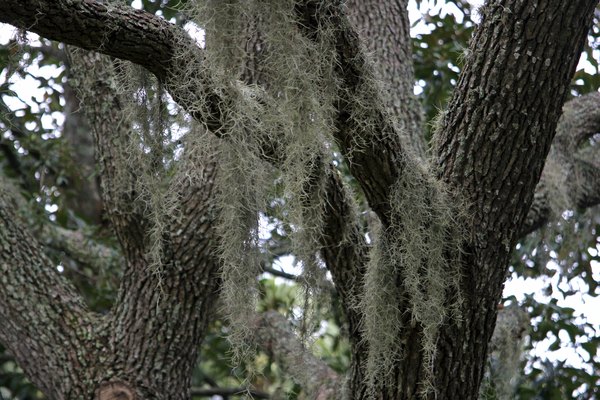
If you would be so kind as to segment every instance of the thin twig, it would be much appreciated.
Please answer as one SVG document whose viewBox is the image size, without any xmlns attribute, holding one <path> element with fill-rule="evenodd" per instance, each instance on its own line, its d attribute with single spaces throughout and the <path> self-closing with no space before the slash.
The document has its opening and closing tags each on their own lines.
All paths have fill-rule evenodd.
<svg viewBox="0 0 600 400">
<path fill-rule="evenodd" d="M 259 399 L 269 399 L 271 398 L 269 394 L 265 392 L 253 390 L 246 388 L 241 387 L 237 388 L 191 388 L 191 395 L 197 397 L 207 397 L 216 395 L 223 396 L 242 396 L 249 395 L 254 398 Z"/>
</svg>

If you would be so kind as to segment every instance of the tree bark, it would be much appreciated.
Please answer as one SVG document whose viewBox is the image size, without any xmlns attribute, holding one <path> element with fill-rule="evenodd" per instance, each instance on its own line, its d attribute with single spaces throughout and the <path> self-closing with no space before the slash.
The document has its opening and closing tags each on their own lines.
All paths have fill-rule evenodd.
<svg viewBox="0 0 600 400">
<path fill-rule="evenodd" d="M 363 39 L 372 57 L 372 62 L 383 87 L 385 101 L 398 125 L 400 135 L 404 138 L 404 144 L 414 152 L 417 157 L 424 159 L 425 155 L 424 131 L 422 127 L 423 111 L 414 93 L 414 69 L 412 55 L 412 40 L 410 34 L 410 24 L 407 7 L 409 1 L 403 0 L 349 0 L 347 4 L 350 19 Z"/>
<path fill-rule="evenodd" d="M 595 0 L 529 2 L 516 0 L 497 0 L 488 2 L 482 11 L 482 21 L 476 30 L 469 48 L 469 56 L 445 115 L 441 131 L 437 133 L 436 152 L 440 177 L 452 187 L 466 200 L 472 220 L 473 237 L 465 242 L 466 259 L 463 264 L 465 304 L 463 321 L 453 321 L 443 328 L 439 340 L 435 369 L 438 398 L 477 398 L 488 343 L 493 331 L 497 308 L 506 274 L 509 254 L 514 245 L 532 201 L 534 192 L 553 138 L 562 106 L 591 22 L 594 9 L 597 4 Z M 404 364 L 404 372 L 412 367 Z"/>
<path fill-rule="evenodd" d="M 147 223 L 135 195 L 133 183 L 134 175 L 122 174 L 118 160 L 126 150 L 123 138 L 129 134 L 127 122 L 122 121 L 121 99 L 114 91 L 114 79 L 111 61 L 92 55 L 75 56 L 73 69 L 79 84 L 92 84 L 93 95 L 87 98 L 87 115 L 93 127 L 97 153 L 102 167 L 100 174 L 103 185 L 103 200 L 115 231 L 124 251 L 123 279 L 113 310 L 107 315 L 99 316 L 87 310 L 82 301 L 42 252 L 43 247 L 32 238 L 14 216 L 18 211 L 17 203 L 10 205 L 10 194 L 0 192 L 0 245 L 0 273 L 3 289 L 0 293 L 0 318 L 9 323 L 0 326 L 0 338 L 32 381 L 51 399 L 189 399 L 191 372 L 196 364 L 198 346 L 203 336 L 217 297 L 219 263 L 215 254 L 216 239 L 213 230 L 216 213 L 213 196 L 214 179 L 217 169 L 215 159 L 195 160 L 187 157 L 185 161 L 201 169 L 198 174 L 202 179 L 176 179 L 172 189 L 180 193 L 179 217 L 171 221 L 164 238 L 163 268 L 159 277 L 149 271 Z"/>
</svg>

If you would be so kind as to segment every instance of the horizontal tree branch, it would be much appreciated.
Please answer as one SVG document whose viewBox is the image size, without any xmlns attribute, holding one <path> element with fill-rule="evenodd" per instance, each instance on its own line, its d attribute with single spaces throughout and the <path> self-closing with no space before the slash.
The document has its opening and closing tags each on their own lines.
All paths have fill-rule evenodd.
<svg viewBox="0 0 600 400">
<path fill-rule="evenodd" d="M 267 266 L 262 263 L 261 262 L 261 267 L 262 271 L 270 274 L 275 276 L 294 281 L 299 281 L 300 277 L 296 275 L 287 273 Z"/>
<path fill-rule="evenodd" d="M 239 397 L 250 396 L 251 398 L 262 399 L 270 399 L 271 397 L 268 393 L 254 390 L 246 388 L 191 388 L 191 397 L 204 397 L 219 396 L 223 397 L 230 396 L 241 396 Z"/>
<path fill-rule="evenodd" d="M 121 254 L 113 248 L 104 245 L 95 241 L 83 232 L 78 230 L 70 230 L 57 226 L 48 224 L 43 227 L 40 233 L 46 244 L 56 250 L 63 251 L 72 259 L 79 263 L 93 267 L 96 271 L 107 270 L 112 266 L 117 265 L 124 265 L 124 260 Z"/>
</svg>

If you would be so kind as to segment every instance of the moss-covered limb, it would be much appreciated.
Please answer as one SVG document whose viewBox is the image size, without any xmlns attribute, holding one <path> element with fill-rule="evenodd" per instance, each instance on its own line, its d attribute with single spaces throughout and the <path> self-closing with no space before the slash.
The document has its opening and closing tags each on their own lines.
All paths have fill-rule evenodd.
<svg viewBox="0 0 600 400">
<path fill-rule="evenodd" d="M 337 291 L 341 298 L 347 320 L 350 340 L 357 346 L 362 342 L 362 334 L 360 328 L 362 317 L 357 305 L 362 293 L 362 285 L 367 264 L 369 247 L 366 242 L 364 230 L 359 220 L 353 198 L 347 187 L 343 183 L 341 176 L 332 166 L 332 170 L 327 177 L 323 232 L 320 238 L 322 258 L 331 274 Z"/>
<path fill-rule="evenodd" d="M 140 117 L 123 100 L 119 91 L 114 62 L 103 56 L 91 53 L 79 53 L 72 57 L 76 77 L 86 98 L 87 114 L 92 121 L 101 165 L 105 202 L 128 261 L 110 323 L 108 347 L 115 351 L 107 357 L 107 364 L 119 366 L 112 375 L 102 377 L 111 381 L 117 379 L 135 384 L 134 389 L 148 398 L 187 399 L 186 390 L 196 358 L 196 348 L 204 333 L 210 310 L 214 305 L 219 279 L 217 274 L 218 264 L 215 248 L 215 193 L 213 189 L 216 171 L 216 162 L 209 146 L 200 147 L 201 151 L 194 152 L 195 147 L 187 139 L 194 138 L 203 139 L 202 130 L 193 130 L 185 139 L 185 152 L 168 176 L 162 165 L 157 165 L 156 156 L 164 153 L 157 135 L 162 135 L 160 124 L 149 127 L 154 130 L 136 131 L 121 117 L 124 111 L 134 112 L 130 118 Z M 177 213 L 146 198 L 151 190 L 172 203 L 176 203 Z M 153 150 L 146 156 L 135 153 L 135 146 L 144 141 Z M 159 244 L 151 235 L 158 230 Z M 116 65 L 122 72 L 129 68 L 124 65 Z"/>
<path fill-rule="evenodd" d="M 482 377 L 481 366 L 485 360 L 488 342 L 491 337 L 510 252 L 529 207 L 548 152 L 572 74 L 577 63 L 597 0 L 580 0 L 569 2 L 553 0 L 541 3 L 515 0 L 489 1 L 482 11 L 482 21 L 475 31 L 468 58 L 437 135 L 436 157 L 440 177 L 464 197 L 468 205 L 467 210 L 472 219 L 472 234 L 466 237 L 464 248 L 466 252 L 462 264 L 462 286 L 465 297 L 462 321 L 451 321 L 442 327 L 437 344 L 438 351 L 434 368 L 439 398 L 476 398 Z M 411 366 L 401 362 L 400 371 L 407 371 Z"/>
<path fill-rule="evenodd" d="M 393 110 L 392 114 L 397 122 L 399 133 L 406 137 L 406 143 L 418 157 L 425 159 L 425 149 L 422 125 L 422 108 L 414 94 L 414 70 L 412 56 L 412 44 L 407 6 L 408 1 L 372 0 L 351 0 L 346 3 L 349 10 L 349 17 L 362 37 L 371 56 L 378 76 L 381 80 L 386 105 Z"/>
<path fill-rule="evenodd" d="M 149 263 L 142 258 L 128 270 L 123 279 L 114 313 L 114 318 L 109 343 L 118 355 L 117 361 L 125 365 L 126 378 L 138 382 L 145 392 L 157 398 L 186 399 L 192 373 L 196 360 L 198 344 L 202 338 L 217 297 L 217 291 L 220 283 L 215 227 L 216 211 L 213 188 L 217 171 L 214 158 L 206 158 L 197 168 L 195 177 L 181 181 L 182 194 L 177 216 L 165 235 L 163 266 L 160 276 L 153 274 L 147 269 Z"/>
<path fill-rule="evenodd" d="M 43 36 L 88 49 L 92 49 L 140 64 L 152 72 L 164 83 L 175 100 L 217 134 L 223 134 L 223 122 L 230 119 L 224 113 L 231 109 L 231 99 L 228 93 L 211 91 L 215 86 L 214 79 L 204 67 L 204 54 L 182 31 L 156 16 L 126 7 L 90 1 L 49 2 L 29 0 L 23 3 L 10 0 L 0 4 L 1 20 L 37 33 Z M 340 101 L 337 107 L 340 111 L 339 126 L 345 134 L 339 137 L 345 150 L 352 155 L 351 164 L 370 198 L 370 202 L 381 217 L 386 214 L 386 195 L 396 176 L 396 165 L 401 165 L 402 159 L 399 154 L 399 138 L 389 118 L 379 105 L 379 101 L 373 102 L 372 94 L 375 89 L 369 90 L 370 80 L 364 88 L 361 84 L 362 68 L 366 62 L 363 56 L 357 56 L 358 36 L 345 25 L 336 25 L 344 20 L 338 19 L 329 20 L 339 35 L 339 47 L 343 62 L 340 73 L 345 76 L 351 87 L 348 94 L 365 92 L 364 96 L 358 99 L 360 104 L 354 111 L 347 101 Z M 267 157 L 273 157 L 281 153 L 267 137 L 260 137 L 263 142 L 263 154 Z M 82 32 L 94 32 L 94 35 L 73 34 L 72 28 Z M 370 140 L 373 132 L 382 132 L 378 140 Z M 365 131 L 365 124 L 370 127 Z"/>
<path fill-rule="evenodd" d="M 58 226 L 48 224 L 43 226 L 40 233 L 44 240 L 45 244 L 53 249 L 63 251 L 72 259 L 81 264 L 91 266 L 94 271 L 115 270 L 115 266 L 120 266 L 124 264 L 121 254 L 114 249 L 97 242 L 83 231 L 66 229 Z"/>
<path fill-rule="evenodd" d="M 0 321 L 0 341 L 12 354 L 31 380 L 42 390 L 52 398 L 64 400 L 73 389 L 74 384 L 82 375 L 79 370 L 81 363 L 80 355 L 85 352 L 86 342 L 91 334 L 94 318 L 86 309 L 81 298 L 75 292 L 73 287 L 57 272 L 54 264 L 42 252 L 43 246 L 34 239 L 18 216 L 19 212 L 17 203 L 3 186 L 0 189 Z M 0 178 L 0 186 L 4 184 L 4 178 Z"/>
<path fill-rule="evenodd" d="M 331 399 L 341 399 L 342 378 L 324 362 L 316 357 L 304 346 L 299 338 L 294 332 L 287 319 L 277 312 L 271 311 L 256 316 L 253 326 L 256 330 L 255 342 L 258 347 L 272 356 L 291 377 L 304 388 L 312 399 L 320 400 Z"/>
<path fill-rule="evenodd" d="M 127 254 L 128 262 L 116 302 L 109 341 L 110 347 L 117 350 L 108 363 L 122 366 L 123 372 L 114 376 L 128 382 L 145 382 L 136 385 L 135 390 L 148 396 L 178 399 L 188 398 L 186 391 L 196 359 L 196 348 L 202 337 L 208 321 L 209 311 L 215 305 L 217 288 L 220 282 L 217 272 L 219 264 L 216 254 L 215 223 L 216 216 L 214 187 L 216 172 L 215 150 L 208 145 L 194 146 L 193 140 L 200 141 L 207 137 L 197 126 L 186 136 L 184 152 L 171 174 L 167 174 L 162 165 L 163 150 L 156 135 L 162 135 L 160 125 L 141 132 L 133 130 L 124 121 L 119 125 L 111 118 L 125 111 L 133 112 L 132 118 L 139 117 L 133 108 L 124 104 L 115 86 L 114 63 L 103 56 L 87 54 L 77 60 L 85 70 L 77 73 L 82 85 L 90 84 L 93 78 L 92 90 L 96 90 L 94 98 L 87 100 L 88 114 L 94 122 L 96 141 L 104 168 L 102 175 L 106 195 L 115 208 L 111 221 L 121 233 L 120 239 L 126 249 L 136 249 Z M 136 154 L 134 149 L 143 139 L 152 150 L 148 155 Z M 149 193 L 157 194 L 170 203 L 155 202 L 147 197 Z M 138 221 L 135 230 L 119 228 L 130 221 Z M 157 155 L 161 155 L 160 166 L 155 160 Z M 176 212 L 169 206 L 172 202 L 177 208 Z M 152 235 L 158 231 L 158 242 Z M 129 67 L 119 66 L 123 71 Z"/>
<path fill-rule="evenodd" d="M 490 350 L 484 380 L 482 385 L 480 398 L 485 399 L 492 398 L 502 400 L 506 400 L 514 398 L 520 372 L 520 366 L 524 351 L 524 339 L 528 335 L 531 323 L 529 314 L 515 303 L 499 311 L 494 332 L 490 344 Z"/>
<path fill-rule="evenodd" d="M 589 141 L 600 129 L 600 93 L 594 92 L 574 99 L 566 103 L 563 109 L 563 113 L 557 127 L 555 137 L 543 171 L 540 184 L 546 187 L 551 197 L 558 200 L 551 204 L 555 214 L 559 214 L 570 206 L 589 206 L 598 202 L 600 196 L 598 179 L 600 174 L 599 152 L 596 141 Z"/>
<path fill-rule="evenodd" d="M 95 144 L 96 156 L 100 165 L 100 177 L 102 188 L 102 199 L 107 214 L 123 249 L 125 257 L 129 260 L 135 260 L 143 254 L 146 220 L 142 211 L 143 207 L 138 200 L 135 184 L 138 179 L 138 171 L 128 165 L 129 154 L 127 153 L 129 137 L 132 133 L 130 122 L 124 112 L 125 105 L 117 90 L 117 83 L 114 63 L 107 57 L 96 53 L 79 50 L 71 50 L 69 69 L 71 76 L 71 85 L 77 92 L 85 106 L 83 110 L 91 126 Z"/>
<path fill-rule="evenodd" d="M 329 41 L 335 50 L 333 56 L 336 60 L 333 71 L 336 77 L 338 90 L 335 102 L 335 124 L 334 137 L 347 159 L 350 171 L 359 183 L 371 207 L 379 217 L 384 225 L 390 225 L 390 195 L 392 187 L 402 173 L 407 163 L 414 155 L 406 153 L 410 146 L 405 146 L 393 119 L 385 106 L 373 67 L 367 59 L 357 32 L 351 27 L 341 2 L 335 1 L 324 5 L 314 0 L 302 0 L 296 7 L 300 22 L 299 28 L 311 40 L 325 42 Z"/>
<path fill-rule="evenodd" d="M 521 230 L 519 237 L 523 236 L 543 226 L 555 216 L 569 207 L 589 208 L 600 203 L 600 166 L 598 162 L 600 158 L 598 144 L 592 138 L 600 129 L 600 94 L 595 92 L 574 99 L 566 103 L 556 130 L 556 134 L 530 209 Z"/>
<path fill-rule="evenodd" d="M 554 142 L 558 146 L 567 150 L 575 151 L 583 145 L 586 140 L 597 134 L 600 129 L 600 92 L 594 92 L 575 98 L 565 103 L 562 114 L 557 127 Z"/>
</svg>

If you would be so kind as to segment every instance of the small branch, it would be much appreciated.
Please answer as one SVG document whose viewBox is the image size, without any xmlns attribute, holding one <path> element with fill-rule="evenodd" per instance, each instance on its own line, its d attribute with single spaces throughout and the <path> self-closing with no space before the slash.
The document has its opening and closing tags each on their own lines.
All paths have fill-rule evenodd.
<svg viewBox="0 0 600 400">
<path fill-rule="evenodd" d="M 208 397 L 217 395 L 218 396 L 250 396 L 257 399 L 270 399 L 271 397 L 268 393 L 240 387 L 241 388 L 192 388 L 191 393 L 192 397 Z"/>
<path fill-rule="evenodd" d="M 283 271 L 277 270 L 273 268 L 267 266 L 263 263 L 261 263 L 261 267 L 263 272 L 266 272 L 278 277 L 294 281 L 298 281 L 300 279 L 297 275 L 287 273 Z"/>
</svg>

